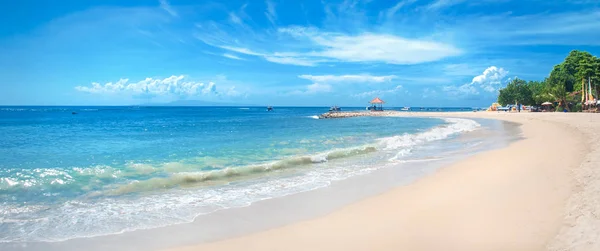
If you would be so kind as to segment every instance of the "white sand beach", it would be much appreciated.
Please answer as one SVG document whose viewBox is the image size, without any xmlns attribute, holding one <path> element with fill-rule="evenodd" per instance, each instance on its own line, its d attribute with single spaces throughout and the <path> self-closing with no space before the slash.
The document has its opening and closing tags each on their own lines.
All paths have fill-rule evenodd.
<svg viewBox="0 0 600 251">
<path fill-rule="evenodd" d="M 462 250 L 600 250 L 600 168 L 598 170 L 600 117 L 596 114 L 570 113 L 507 113 L 487 112 L 465 113 L 398 113 L 385 113 L 390 116 L 465 117 L 498 119 L 520 123 L 524 139 L 516 142 L 507 147 L 478 154 L 443 168 L 433 174 L 406 186 L 398 187 L 379 195 L 365 199 L 324 216 L 272 229 L 215 242 L 172 249 L 176 251 L 207 250 Z"/>
</svg>

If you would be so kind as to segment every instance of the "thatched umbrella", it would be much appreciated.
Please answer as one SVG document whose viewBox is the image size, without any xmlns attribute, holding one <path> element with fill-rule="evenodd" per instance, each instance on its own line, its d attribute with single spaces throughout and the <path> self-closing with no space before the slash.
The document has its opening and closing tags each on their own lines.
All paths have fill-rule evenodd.
<svg viewBox="0 0 600 251">
<path fill-rule="evenodd" d="M 383 111 L 383 107 L 382 107 L 385 102 L 379 98 L 377 97 L 375 98 L 369 102 L 371 104 L 375 106 L 376 109 L 377 107 L 378 104 L 381 111 L 382 109 Z"/>
</svg>

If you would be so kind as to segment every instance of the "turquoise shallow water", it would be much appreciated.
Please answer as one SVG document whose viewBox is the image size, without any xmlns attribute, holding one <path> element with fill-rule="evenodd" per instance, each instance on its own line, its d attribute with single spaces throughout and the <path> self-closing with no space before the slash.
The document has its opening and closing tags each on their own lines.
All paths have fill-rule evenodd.
<svg viewBox="0 0 600 251">
<path fill-rule="evenodd" d="M 245 206 L 257 201 L 310 190 L 329 185 L 333 181 L 366 173 L 389 163 L 420 160 L 425 151 L 450 151 L 460 146 L 440 142 L 479 128 L 479 124 L 473 120 L 454 119 L 366 117 L 324 120 L 315 119 L 327 108 L 276 108 L 271 112 L 255 107 L 0 107 L 0 232 L 0 242 L 58 241 L 74 238 L 111 234 L 138 229 L 151 228 L 192 221 L 196 216 L 227 208 Z"/>
</svg>

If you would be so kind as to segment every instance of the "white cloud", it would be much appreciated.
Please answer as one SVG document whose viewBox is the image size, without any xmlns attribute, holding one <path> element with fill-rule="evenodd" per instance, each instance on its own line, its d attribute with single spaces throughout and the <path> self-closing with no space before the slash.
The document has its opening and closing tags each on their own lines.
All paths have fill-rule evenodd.
<svg viewBox="0 0 600 251">
<path fill-rule="evenodd" d="M 264 56 L 264 54 L 258 53 L 246 48 L 242 48 L 229 46 L 219 46 L 223 49 L 236 52 L 243 54 L 255 56 Z"/>
<path fill-rule="evenodd" d="M 424 88 L 423 91 L 422 98 L 433 98 L 437 97 L 437 93 L 438 94 L 436 90 L 429 88 Z"/>
<path fill-rule="evenodd" d="M 483 45 L 492 46 L 500 44 L 517 45 L 600 45 L 599 37 L 597 32 L 588 32 L 595 30 L 600 30 L 600 10 L 596 9 L 591 9 L 588 11 L 578 11 L 551 13 L 544 13 L 525 15 L 515 15 L 510 12 L 500 14 L 481 16 L 470 16 L 458 17 L 453 27 L 446 27 L 457 36 L 466 38 L 464 42 L 479 46 Z M 578 39 L 571 39 L 574 35 Z"/>
<path fill-rule="evenodd" d="M 380 17 L 384 15 L 386 19 L 392 19 L 397 12 L 403 7 L 410 4 L 414 3 L 417 0 L 401 0 L 392 7 L 383 12 L 380 13 Z"/>
<path fill-rule="evenodd" d="M 226 53 L 224 53 L 223 56 L 224 57 L 236 60 L 244 60 L 244 59 L 232 54 Z"/>
<path fill-rule="evenodd" d="M 367 74 L 361 75 L 300 75 L 297 77 L 304 79 L 310 80 L 316 82 L 328 83 L 331 82 L 343 82 L 366 83 L 378 83 L 387 82 L 397 77 L 396 75 L 375 76 Z"/>
<path fill-rule="evenodd" d="M 478 73 L 474 70 L 467 64 L 463 63 L 458 63 L 460 64 L 448 64 L 443 67 L 443 68 L 445 75 L 454 76 L 471 76 Z"/>
<path fill-rule="evenodd" d="M 229 14 L 229 18 L 232 23 L 236 24 L 240 24 L 240 25 L 244 23 L 242 21 L 235 13 L 231 12 Z"/>
<path fill-rule="evenodd" d="M 477 95 L 480 93 L 479 92 L 473 85 L 469 84 L 463 84 L 465 85 L 455 86 L 445 86 L 442 88 L 444 92 L 450 96 L 455 96 L 453 97 L 462 96 Z"/>
<path fill-rule="evenodd" d="M 110 82 L 103 85 L 95 82 L 90 85 L 92 86 L 77 86 L 74 88 L 78 91 L 97 94 L 114 94 L 149 95 L 164 95 L 191 96 L 217 94 L 216 84 L 210 81 L 208 84 L 192 81 L 184 81 L 185 76 L 179 75 L 181 76 L 173 76 L 162 79 L 147 78 L 141 81 L 130 83 L 128 79 L 121 79 L 114 83 Z"/>
<path fill-rule="evenodd" d="M 264 56 L 265 60 L 275 63 L 292 65 L 305 66 L 316 66 L 319 61 L 317 60 L 313 60 L 305 58 L 295 57 L 291 57 L 271 56 Z"/>
<path fill-rule="evenodd" d="M 272 1 L 268 0 L 266 2 L 267 8 L 265 12 L 265 14 L 268 20 L 273 24 L 275 24 L 275 21 L 277 17 L 275 9 L 275 5 Z"/>
<path fill-rule="evenodd" d="M 506 80 L 508 73 L 509 72 L 501 68 L 494 66 L 490 66 L 481 74 L 473 78 L 471 82 L 458 86 L 447 86 L 443 87 L 443 91 L 452 96 L 456 96 L 456 97 L 477 95 L 480 94 L 480 91 L 484 91 L 489 93 L 493 93 L 497 91 L 502 87 L 502 83 Z"/>
<path fill-rule="evenodd" d="M 382 62 L 392 64 L 414 64 L 426 62 L 436 61 L 447 57 L 459 55 L 463 52 L 451 45 L 425 40 L 409 39 L 389 34 L 364 33 L 359 35 L 354 36 L 336 33 L 316 32 L 315 29 L 309 29 L 300 27 L 281 28 L 278 32 L 288 34 L 295 38 L 305 38 L 312 42 L 314 46 L 318 46 L 322 50 L 303 53 L 299 53 L 302 55 L 327 59 L 333 61 L 358 62 Z"/>
<path fill-rule="evenodd" d="M 427 9 L 432 10 L 436 10 L 447 7 L 460 4 L 466 1 L 467 0 L 437 0 L 435 1 L 426 7 Z"/>
<path fill-rule="evenodd" d="M 278 28 L 278 33 L 274 35 L 270 34 L 268 38 L 252 39 L 258 36 L 251 33 L 249 39 L 239 40 L 219 30 L 209 28 L 206 32 L 196 37 L 205 43 L 226 50 L 253 56 L 261 57 L 266 60 L 274 63 L 307 66 L 314 66 L 321 63 L 342 62 L 370 63 L 377 62 L 392 64 L 415 64 L 440 60 L 445 58 L 462 54 L 461 50 L 451 45 L 426 39 L 411 39 L 384 33 L 364 33 L 357 35 L 350 35 L 339 33 L 321 32 L 316 28 L 296 27 Z M 206 29 L 203 25 L 196 27 Z M 255 48 L 265 48 L 260 50 Z"/>
<path fill-rule="evenodd" d="M 402 90 L 403 89 L 402 85 L 399 85 L 395 87 L 396 88 L 385 90 L 376 90 L 364 92 L 352 95 L 352 96 L 361 98 L 378 96 L 385 97 L 386 94 L 396 94 Z"/>
<path fill-rule="evenodd" d="M 231 51 L 252 56 L 256 56 L 261 57 L 270 62 L 293 65 L 306 66 L 315 66 L 320 61 L 299 57 L 295 57 L 295 54 L 291 53 L 275 53 L 270 55 L 256 52 L 246 48 L 242 48 L 229 46 L 220 46 L 220 48 Z"/>
<path fill-rule="evenodd" d="M 160 0 L 160 8 L 164 10 L 170 14 L 170 15 L 174 16 L 178 16 L 178 13 L 172 8 L 167 0 Z"/>
<path fill-rule="evenodd" d="M 243 95 L 242 93 L 237 90 L 235 86 L 232 86 L 223 93 L 227 96 L 235 97 Z"/>
<path fill-rule="evenodd" d="M 477 85 L 486 91 L 490 92 L 494 92 L 500 89 L 502 82 L 506 77 L 508 75 L 508 71 L 504 70 L 503 68 L 499 68 L 495 66 L 490 66 L 480 75 L 473 78 L 471 85 Z"/>
<path fill-rule="evenodd" d="M 332 88 L 330 85 L 326 84 L 313 83 L 313 84 L 307 86 L 307 92 L 310 93 L 331 92 Z"/>
<path fill-rule="evenodd" d="M 293 91 L 285 93 L 287 95 L 307 95 L 319 93 L 327 93 L 332 91 L 332 86 L 328 84 L 312 83 L 314 84 L 308 85 L 303 87 L 303 89 Z"/>
</svg>

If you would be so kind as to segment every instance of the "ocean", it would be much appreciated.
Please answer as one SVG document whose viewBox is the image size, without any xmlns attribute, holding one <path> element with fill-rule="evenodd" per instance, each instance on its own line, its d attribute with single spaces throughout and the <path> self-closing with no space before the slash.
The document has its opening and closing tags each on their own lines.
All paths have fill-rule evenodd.
<svg viewBox="0 0 600 251">
<path fill-rule="evenodd" d="M 333 182 L 369 173 L 382 168 L 402 168 L 407 166 L 418 167 L 418 163 L 481 150 L 491 141 L 485 132 L 502 130 L 501 125 L 490 122 L 449 118 L 361 117 L 342 119 L 318 119 L 317 115 L 327 112 L 327 108 L 276 107 L 268 113 L 264 107 L 133 107 L 0 107 L 0 242 L 8 243 L 64 241 L 75 238 L 100 236 L 191 222 L 197 217 L 221 210 L 248 206 L 255 202 L 327 187 Z"/>
</svg>

